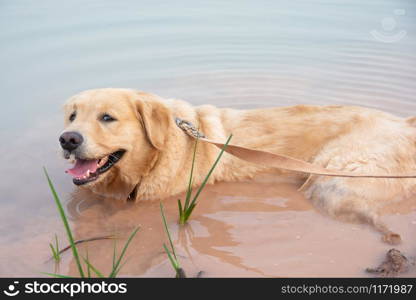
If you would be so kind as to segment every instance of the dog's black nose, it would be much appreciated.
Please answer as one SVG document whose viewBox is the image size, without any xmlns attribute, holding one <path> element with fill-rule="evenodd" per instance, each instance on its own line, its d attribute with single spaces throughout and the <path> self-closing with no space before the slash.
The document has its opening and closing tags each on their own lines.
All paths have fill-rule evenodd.
<svg viewBox="0 0 416 300">
<path fill-rule="evenodd" d="M 59 141 L 61 145 L 61 147 L 65 150 L 71 151 L 75 149 L 81 145 L 83 141 L 83 139 L 82 135 L 76 132 L 65 132 L 60 136 Z"/>
</svg>

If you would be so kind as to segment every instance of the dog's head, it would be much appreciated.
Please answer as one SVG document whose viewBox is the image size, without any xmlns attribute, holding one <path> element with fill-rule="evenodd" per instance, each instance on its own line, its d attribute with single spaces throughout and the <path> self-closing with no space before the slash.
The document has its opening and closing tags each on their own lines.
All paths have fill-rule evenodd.
<svg viewBox="0 0 416 300">
<path fill-rule="evenodd" d="M 64 107 L 65 113 L 65 130 L 59 138 L 65 159 L 73 159 L 75 165 L 67 171 L 73 178 L 74 184 L 87 187 L 98 193 L 115 197 L 124 197 L 126 192 L 139 182 L 141 177 L 150 171 L 157 159 L 157 155 L 164 147 L 172 117 L 169 110 L 157 96 L 128 89 L 100 89 L 85 91 L 69 99 Z"/>
</svg>

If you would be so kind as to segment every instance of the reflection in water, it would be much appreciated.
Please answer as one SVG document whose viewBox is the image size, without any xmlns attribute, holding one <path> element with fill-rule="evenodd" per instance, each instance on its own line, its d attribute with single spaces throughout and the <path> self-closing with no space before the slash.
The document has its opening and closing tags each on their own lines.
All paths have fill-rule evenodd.
<svg viewBox="0 0 416 300">
<path fill-rule="evenodd" d="M 164 200 L 166 215 L 180 263 L 189 276 L 195 276 L 202 270 L 204 277 L 250 276 L 365 276 L 364 270 L 367 266 L 377 262 L 376 252 L 381 254 L 389 247 L 379 241 L 379 236 L 367 225 L 342 223 L 323 216 L 316 212 L 311 205 L 297 190 L 299 184 L 267 175 L 257 182 L 223 183 L 208 187 L 201 195 L 201 199 L 189 223 L 183 227 L 177 224 L 177 205 L 175 200 L 185 195 Z M 141 228 L 128 250 L 125 264 L 120 272 L 122 276 L 174 277 L 174 272 L 163 249 L 162 244 L 167 242 L 157 201 L 133 203 L 105 199 L 85 192 L 74 193 L 68 204 L 68 210 L 74 220 L 73 229 L 77 238 L 85 238 L 113 234 L 117 235 L 116 246 L 119 253 L 131 231 L 137 226 Z M 416 226 L 411 227 L 416 218 L 414 201 L 402 202 L 401 215 L 390 216 L 398 210 L 391 209 L 386 220 L 389 226 L 401 233 L 406 242 L 401 249 L 410 252 L 414 247 L 411 238 Z M 115 241 L 100 240 L 79 245 L 84 256 L 87 250 L 94 265 L 101 270 L 109 273 Z M 77 275 L 76 264 L 71 261 L 69 274 Z"/>
<path fill-rule="evenodd" d="M 39 276 L 40 272 L 53 271 L 53 263 L 44 263 L 50 256 L 49 244 L 56 233 L 62 245 L 66 244 L 65 234 L 42 172 L 42 167 L 46 166 L 62 198 L 66 199 L 73 189 L 72 181 L 64 174 L 65 166 L 58 149 L 58 137 L 62 127 L 61 104 L 71 95 L 85 89 L 99 87 L 130 87 L 186 100 L 194 104 L 211 104 L 223 107 L 250 108 L 303 104 L 349 104 L 373 107 L 403 116 L 416 115 L 416 50 L 414 11 L 416 4 L 413 0 L 344 1 L 336 4 L 321 0 L 275 1 L 212 1 L 186 0 L 183 5 L 172 5 L 167 1 L 75 1 L 60 2 L 45 0 L 42 5 L 8 1 L 0 2 L 0 36 L 3 42 L 0 47 L 2 106 L 0 113 L 1 164 L 0 199 L 0 267 L 0 276 Z M 208 188 L 187 229 L 176 226 L 176 198 L 164 200 L 167 214 L 183 264 L 189 276 L 203 270 L 207 276 L 361 276 L 364 267 L 377 265 L 387 249 L 368 226 L 340 223 L 318 214 L 296 190 L 298 183 L 263 179 L 256 182 L 221 184 Z M 128 252 L 129 261 L 122 269 L 122 274 L 136 276 L 174 276 L 161 246 L 165 239 L 160 219 L 158 203 L 146 202 L 136 204 L 115 202 L 78 192 L 67 204 L 77 239 L 117 233 L 117 250 L 136 225 L 142 228 Z M 399 250 L 414 252 L 414 236 L 416 228 L 415 199 L 394 206 L 399 215 L 393 214 L 392 208 L 386 208 L 385 222 L 405 239 Z M 95 241 L 79 246 L 84 252 L 88 249 L 92 261 L 104 270 L 109 270 L 114 241 Z M 68 252 L 60 265 L 60 273 L 75 274 L 76 270 Z M 401 32 L 407 33 L 393 42 L 382 41 Z"/>
</svg>

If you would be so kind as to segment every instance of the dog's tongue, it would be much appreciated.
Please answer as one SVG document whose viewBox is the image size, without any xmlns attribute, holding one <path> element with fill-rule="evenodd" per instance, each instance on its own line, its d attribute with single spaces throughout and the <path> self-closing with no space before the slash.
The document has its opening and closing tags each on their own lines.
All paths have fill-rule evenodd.
<svg viewBox="0 0 416 300">
<path fill-rule="evenodd" d="M 87 160 L 77 159 L 75 164 L 73 168 L 67 170 L 66 173 L 68 173 L 74 177 L 74 178 L 78 178 L 87 175 L 88 169 L 91 173 L 96 172 L 96 171 L 98 167 L 98 160 Z"/>
</svg>

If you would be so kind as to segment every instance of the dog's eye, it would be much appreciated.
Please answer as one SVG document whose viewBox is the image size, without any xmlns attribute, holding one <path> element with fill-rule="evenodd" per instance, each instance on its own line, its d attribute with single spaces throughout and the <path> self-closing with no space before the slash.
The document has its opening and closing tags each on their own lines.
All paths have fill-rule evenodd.
<svg viewBox="0 0 416 300">
<path fill-rule="evenodd" d="M 105 122 L 110 122 L 115 121 L 117 120 L 108 114 L 103 114 L 101 118 L 101 120 Z"/>
<path fill-rule="evenodd" d="M 74 112 L 70 115 L 69 119 L 71 122 L 75 120 L 76 116 L 76 112 Z"/>
</svg>

